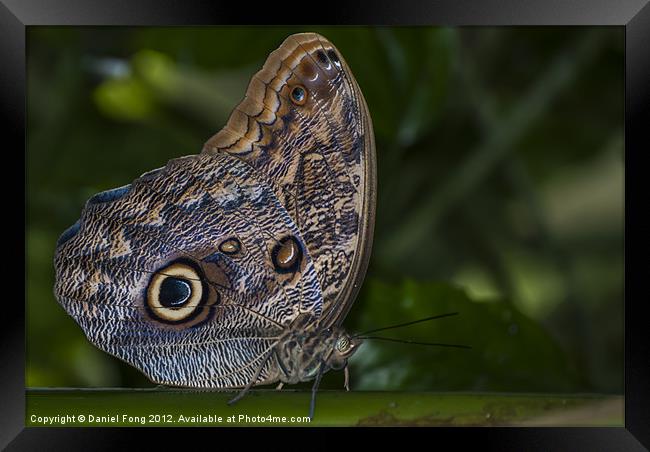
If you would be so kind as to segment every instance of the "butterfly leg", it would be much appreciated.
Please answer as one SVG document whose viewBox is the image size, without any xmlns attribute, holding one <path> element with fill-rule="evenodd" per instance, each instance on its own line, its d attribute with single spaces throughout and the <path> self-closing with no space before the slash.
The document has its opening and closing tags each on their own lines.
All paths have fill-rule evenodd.
<svg viewBox="0 0 650 452">
<path fill-rule="evenodd" d="M 232 405 L 236 403 L 244 397 L 257 380 L 264 366 L 270 357 L 271 353 L 272 352 L 268 352 L 265 356 L 260 365 L 256 371 L 253 377 L 239 393 L 232 400 L 228 401 L 228 405 Z"/>
<path fill-rule="evenodd" d="M 347 390 L 345 391 L 350 391 L 349 382 L 349 377 L 350 375 L 348 366 L 347 363 L 344 369 L 344 388 Z"/>
<path fill-rule="evenodd" d="M 318 373 L 315 380 L 314 384 L 312 388 L 312 395 L 311 399 L 309 416 L 310 420 L 314 420 L 313 419 L 315 408 L 315 402 L 317 390 L 321 380 L 323 373 L 324 368 L 324 364 L 321 362 Z"/>
</svg>

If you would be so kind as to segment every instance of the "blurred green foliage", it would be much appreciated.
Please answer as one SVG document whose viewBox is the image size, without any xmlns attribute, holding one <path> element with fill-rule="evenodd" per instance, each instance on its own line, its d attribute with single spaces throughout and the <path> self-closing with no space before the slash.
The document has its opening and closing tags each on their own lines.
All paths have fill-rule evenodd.
<svg viewBox="0 0 650 452">
<path fill-rule="evenodd" d="M 77 219 L 86 199 L 96 192 L 127 184 L 144 172 L 164 165 L 171 158 L 199 152 L 203 143 L 221 128 L 235 104 L 242 98 L 250 77 L 288 34 L 303 31 L 320 31 L 342 51 L 366 97 L 376 130 L 378 164 L 378 197 L 375 245 L 365 285 L 345 325 L 354 332 L 454 311 L 461 315 L 386 332 L 385 336 L 418 341 L 472 345 L 472 350 L 367 341 L 351 360 L 353 389 L 578 392 L 623 392 L 623 30 L 619 28 L 358 28 L 352 27 L 260 28 L 105 28 L 29 27 L 28 32 L 27 279 L 27 386 L 151 386 L 139 372 L 93 347 L 53 298 L 53 253 L 58 235 Z M 343 380 L 339 372 L 325 376 L 323 387 L 339 388 Z"/>
</svg>

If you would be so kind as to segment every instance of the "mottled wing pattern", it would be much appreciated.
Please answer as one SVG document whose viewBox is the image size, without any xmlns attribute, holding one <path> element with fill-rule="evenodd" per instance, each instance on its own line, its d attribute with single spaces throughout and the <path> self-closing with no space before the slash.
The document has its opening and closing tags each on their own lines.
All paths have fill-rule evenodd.
<svg viewBox="0 0 650 452">
<path fill-rule="evenodd" d="M 306 33 L 289 36 L 269 57 L 261 70 L 253 76 L 244 99 L 236 108 L 225 127 L 205 144 L 204 153 L 209 155 L 230 154 L 248 163 L 273 190 L 292 218 L 300 231 L 315 265 L 324 298 L 321 327 L 341 324 L 356 295 L 367 267 L 374 223 L 375 173 L 374 137 L 370 118 L 364 98 L 349 68 L 339 53 L 330 42 L 318 34 Z"/>
<path fill-rule="evenodd" d="M 225 154 L 203 154 L 170 161 L 166 167 L 147 173 L 128 186 L 96 195 L 88 201 L 79 221 L 61 236 L 55 257 L 56 279 L 55 293 L 62 306 L 80 325 L 92 343 L 140 369 L 154 382 L 178 386 L 227 388 L 244 386 L 250 381 L 261 364 L 265 363 L 257 382 L 261 384 L 277 381 L 278 368 L 274 358 L 264 361 L 276 343 L 278 336 L 301 312 L 319 316 L 322 310 L 322 295 L 314 266 L 308 253 L 301 253 L 291 271 L 278 273 L 273 253 L 283 238 L 290 237 L 300 250 L 306 247 L 294 222 L 266 184 L 259 181 L 254 170 L 242 160 Z M 180 291 L 191 288 L 189 302 L 181 307 L 171 305 L 163 296 L 163 283 Z M 173 278 L 180 273 L 185 278 L 181 284 Z"/>
<path fill-rule="evenodd" d="M 329 41 L 319 35 L 308 33 L 288 37 L 253 77 L 243 101 L 234 110 L 226 126 L 206 143 L 202 153 L 170 161 L 166 167 L 147 173 L 128 186 L 95 195 L 87 203 L 78 222 L 60 237 L 55 256 L 56 296 L 62 306 L 77 321 L 93 344 L 142 370 L 154 382 L 176 386 L 230 388 L 269 383 L 279 380 L 279 362 L 272 354 L 282 335 L 290 331 L 297 319 L 319 320 L 318 331 L 341 323 L 355 297 L 367 266 L 374 219 L 375 173 L 374 138 L 366 103 L 345 61 Z"/>
</svg>

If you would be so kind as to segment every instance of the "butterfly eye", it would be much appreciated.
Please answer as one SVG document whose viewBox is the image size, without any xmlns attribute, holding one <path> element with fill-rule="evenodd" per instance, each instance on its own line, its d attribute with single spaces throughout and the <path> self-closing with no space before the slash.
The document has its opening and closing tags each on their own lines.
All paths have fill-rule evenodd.
<svg viewBox="0 0 650 452">
<path fill-rule="evenodd" d="M 306 101 L 307 97 L 307 92 L 305 88 L 301 85 L 296 85 L 291 91 L 291 99 L 294 104 L 299 105 L 304 105 Z"/>
<path fill-rule="evenodd" d="M 336 344 L 336 347 L 339 352 L 344 353 L 348 349 L 350 344 L 349 340 L 345 337 L 340 337 L 342 338 L 339 338 Z"/>
<path fill-rule="evenodd" d="M 193 266 L 187 263 L 176 262 L 159 270 L 151 279 L 146 294 L 146 306 L 149 313 L 156 319 L 164 323 L 178 323 L 191 319 L 200 311 L 199 307 L 204 303 L 206 292 L 198 272 Z"/>
<path fill-rule="evenodd" d="M 275 246 L 272 252 L 272 260 L 275 267 L 278 272 L 283 273 L 294 272 L 299 267 L 302 257 L 302 249 L 296 238 L 289 236 L 280 240 Z"/>
<path fill-rule="evenodd" d="M 222 242 L 219 246 L 219 250 L 223 253 L 229 255 L 233 255 L 239 253 L 241 250 L 241 244 L 239 240 L 235 238 L 231 238 Z"/>
</svg>

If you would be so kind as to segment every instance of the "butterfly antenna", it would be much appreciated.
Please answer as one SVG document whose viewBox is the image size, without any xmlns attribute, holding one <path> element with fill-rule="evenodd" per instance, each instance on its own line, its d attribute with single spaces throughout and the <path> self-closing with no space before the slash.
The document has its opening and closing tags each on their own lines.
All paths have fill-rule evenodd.
<svg viewBox="0 0 650 452">
<path fill-rule="evenodd" d="M 365 332 L 359 333 L 351 337 L 356 338 L 381 331 L 385 331 L 386 330 L 399 328 L 415 324 L 433 320 L 439 319 L 456 315 L 458 315 L 458 312 L 452 312 L 454 313 L 449 313 L 425 318 L 409 322 L 394 325 L 380 328 L 371 330 Z"/>
<path fill-rule="evenodd" d="M 407 340 L 386 337 L 376 336 L 359 336 L 358 338 L 366 340 L 381 340 L 391 342 L 411 344 L 419 345 L 449 347 L 454 348 L 471 349 L 471 346 L 456 344 L 436 343 Z"/>
</svg>

